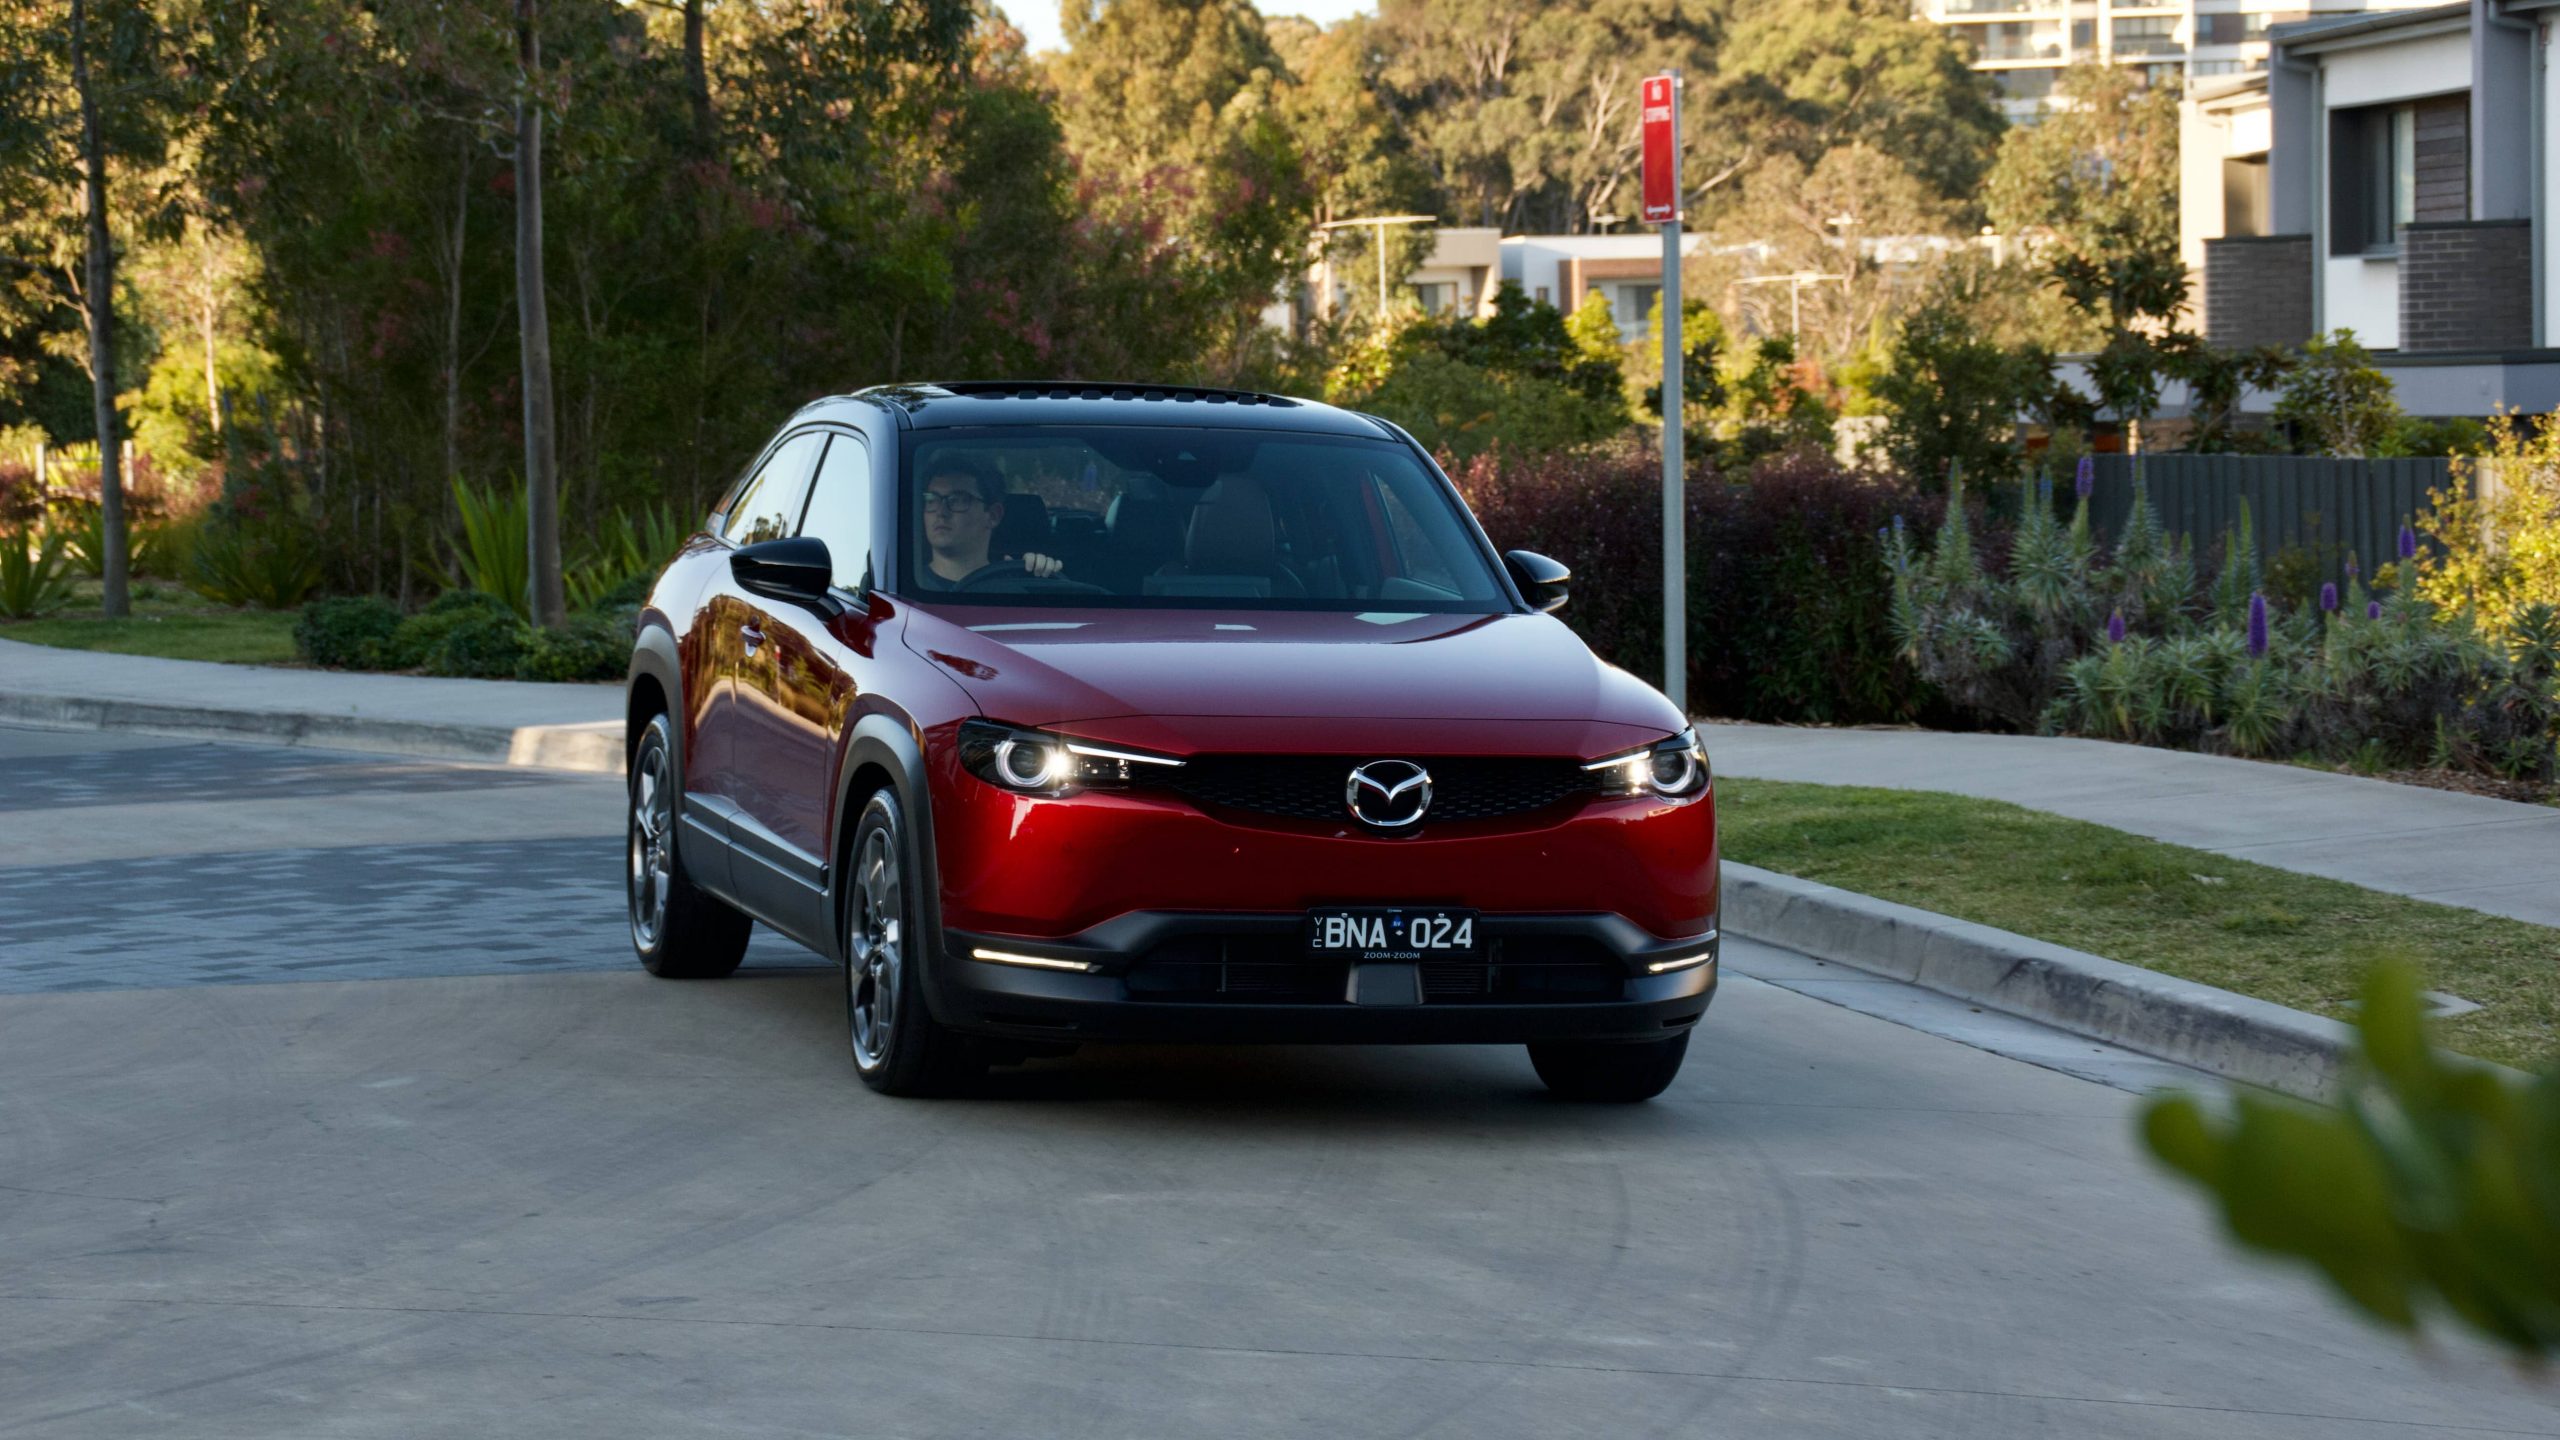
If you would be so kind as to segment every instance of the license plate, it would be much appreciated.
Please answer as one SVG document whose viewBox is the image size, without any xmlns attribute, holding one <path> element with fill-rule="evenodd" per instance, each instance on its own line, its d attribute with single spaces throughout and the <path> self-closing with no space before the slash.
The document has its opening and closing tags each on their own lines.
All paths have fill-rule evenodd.
<svg viewBox="0 0 2560 1440">
<path fill-rule="evenodd" d="M 1477 914 L 1471 910 L 1430 907 L 1361 907 L 1313 909 L 1307 918 L 1306 945 L 1312 958 L 1369 962 L 1469 959 L 1478 955 Z"/>
</svg>

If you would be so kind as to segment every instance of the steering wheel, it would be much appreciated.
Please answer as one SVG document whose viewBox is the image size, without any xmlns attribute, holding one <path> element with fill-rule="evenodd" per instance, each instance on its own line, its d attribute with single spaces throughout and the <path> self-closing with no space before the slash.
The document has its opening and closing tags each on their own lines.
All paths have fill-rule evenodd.
<svg viewBox="0 0 2560 1440">
<path fill-rule="evenodd" d="M 979 590 L 1001 590 L 1020 593 L 1103 594 L 1109 593 L 1104 587 L 1068 579 L 1062 576 L 1042 577 L 1031 574 L 1019 559 L 995 560 L 950 584 L 950 592 L 957 593 Z"/>
</svg>

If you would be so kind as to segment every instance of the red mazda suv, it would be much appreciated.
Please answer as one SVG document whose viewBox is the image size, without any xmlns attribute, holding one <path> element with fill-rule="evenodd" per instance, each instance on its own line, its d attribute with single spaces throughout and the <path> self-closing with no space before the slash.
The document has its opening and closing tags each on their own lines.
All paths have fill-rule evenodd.
<svg viewBox="0 0 2560 1440">
<path fill-rule="evenodd" d="M 711 978 L 735 970 L 755 921 L 842 963 L 852 1056 L 863 1081 L 890 1095 L 946 1091 L 983 1069 L 1091 1041 L 1522 1043 L 1548 1086 L 1574 1098 L 1640 1101 L 1669 1085 L 1718 983 L 1718 856 L 1708 760 L 1685 717 L 1656 690 L 1600 660 L 1556 617 L 1570 577 L 1554 560 L 1495 549 L 1429 455 L 1392 423 L 1315 403 L 1252 393 L 1161 387 L 956 382 L 879 388 L 813 403 L 785 423 L 663 575 L 643 612 L 628 685 L 629 931 L 651 974 Z"/>
</svg>

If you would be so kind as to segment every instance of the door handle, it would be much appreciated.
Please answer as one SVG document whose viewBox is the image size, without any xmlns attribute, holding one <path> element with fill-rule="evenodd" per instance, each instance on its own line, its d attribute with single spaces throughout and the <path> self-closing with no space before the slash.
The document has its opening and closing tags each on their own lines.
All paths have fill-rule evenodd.
<svg viewBox="0 0 2560 1440">
<path fill-rule="evenodd" d="M 740 634 L 747 651 L 751 653 L 760 647 L 767 638 L 766 632 L 751 622 L 740 625 Z"/>
</svg>

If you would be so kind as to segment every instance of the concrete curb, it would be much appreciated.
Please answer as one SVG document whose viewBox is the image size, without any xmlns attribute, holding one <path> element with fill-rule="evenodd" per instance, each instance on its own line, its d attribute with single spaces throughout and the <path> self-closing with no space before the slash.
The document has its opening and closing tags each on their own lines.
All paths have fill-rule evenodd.
<svg viewBox="0 0 2560 1440">
<path fill-rule="evenodd" d="M 397 720 L 362 715 L 204 707 L 59 695 L 0 692 L 0 721 L 61 729 L 94 729 L 174 737 L 346 749 L 541 768 L 619 774 L 624 768 L 624 726 L 620 721 L 514 727 Z"/>
<path fill-rule="evenodd" d="M 2341 1022 L 1958 919 L 1730 861 L 1723 864 L 1722 926 L 1731 932 L 1954 996 L 1983 1006 L 2238 1081 L 2321 1102 L 2333 1099 L 2354 1032 Z"/>
</svg>

